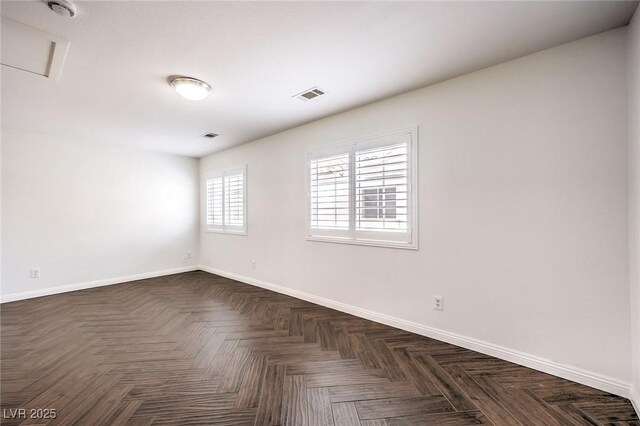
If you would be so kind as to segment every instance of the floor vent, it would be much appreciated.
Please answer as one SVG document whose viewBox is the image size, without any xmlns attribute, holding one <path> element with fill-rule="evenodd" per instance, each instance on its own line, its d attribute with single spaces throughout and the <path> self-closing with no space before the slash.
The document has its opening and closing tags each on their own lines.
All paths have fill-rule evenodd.
<svg viewBox="0 0 640 426">
<path fill-rule="evenodd" d="M 303 101 L 308 101 L 323 95 L 327 92 L 317 87 L 313 87 L 313 88 L 307 90 L 294 96 L 293 97 Z"/>
</svg>

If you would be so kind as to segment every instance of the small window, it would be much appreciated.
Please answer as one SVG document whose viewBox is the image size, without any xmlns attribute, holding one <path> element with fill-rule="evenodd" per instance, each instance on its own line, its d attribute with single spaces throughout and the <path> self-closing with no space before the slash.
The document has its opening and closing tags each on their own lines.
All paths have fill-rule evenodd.
<svg viewBox="0 0 640 426">
<path fill-rule="evenodd" d="M 335 145 L 311 151 L 308 156 L 309 196 L 309 216 L 308 239 L 317 240 L 411 248 L 417 248 L 417 129 L 410 129 Z"/>
<path fill-rule="evenodd" d="M 226 170 L 219 174 L 209 175 L 206 179 L 206 222 L 208 231 L 217 232 L 224 232 L 240 234 L 246 234 L 247 229 L 246 222 L 246 167 L 242 168 Z"/>
</svg>

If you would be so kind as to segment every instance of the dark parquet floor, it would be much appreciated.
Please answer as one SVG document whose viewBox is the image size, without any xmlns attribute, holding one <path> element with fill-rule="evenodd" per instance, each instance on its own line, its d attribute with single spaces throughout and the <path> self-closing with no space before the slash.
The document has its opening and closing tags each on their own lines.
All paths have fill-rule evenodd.
<svg viewBox="0 0 640 426">
<path fill-rule="evenodd" d="M 465 349 L 369 321 L 283 295 L 199 271 L 4 304 L 1 308 L 1 402 L 4 424 L 116 425 L 187 424 L 328 425 L 640 425 L 629 400 Z M 27 417 L 45 415 L 36 409 L 55 409 L 56 419 L 10 418 L 17 408 L 25 408 Z"/>
</svg>

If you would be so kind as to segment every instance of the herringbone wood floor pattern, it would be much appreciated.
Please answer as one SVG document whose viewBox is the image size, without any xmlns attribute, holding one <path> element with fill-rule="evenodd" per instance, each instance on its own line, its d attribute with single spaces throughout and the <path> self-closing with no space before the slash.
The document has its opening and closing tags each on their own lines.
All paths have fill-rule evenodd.
<svg viewBox="0 0 640 426">
<path fill-rule="evenodd" d="M 194 272 L 4 304 L 1 310 L 1 392 L 3 417 L 10 417 L 9 409 L 56 408 L 55 420 L 3 419 L 3 424 L 121 425 L 168 424 L 396 425 L 457 425 L 480 424 L 509 425 L 640 425 L 628 400 L 478 353 L 203 272 Z"/>
</svg>

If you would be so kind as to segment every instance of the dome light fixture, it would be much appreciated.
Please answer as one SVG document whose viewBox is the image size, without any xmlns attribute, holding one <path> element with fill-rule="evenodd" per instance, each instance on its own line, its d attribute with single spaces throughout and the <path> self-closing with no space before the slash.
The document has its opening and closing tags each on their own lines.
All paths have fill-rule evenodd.
<svg viewBox="0 0 640 426">
<path fill-rule="evenodd" d="M 211 86 L 205 82 L 194 78 L 182 76 L 178 76 L 171 79 L 170 84 L 178 94 L 186 99 L 195 101 L 204 99 L 209 96 L 212 91 Z"/>
<path fill-rule="evenodd" d="M 55 13 L 64 17 L 71 18 L 75 17 L 77 14 L 77 9 L 75 5 L 69 1 L 65 0 L 53 0 L 49 1 L 46 1 L 47 6 Z"/>
</svg>

